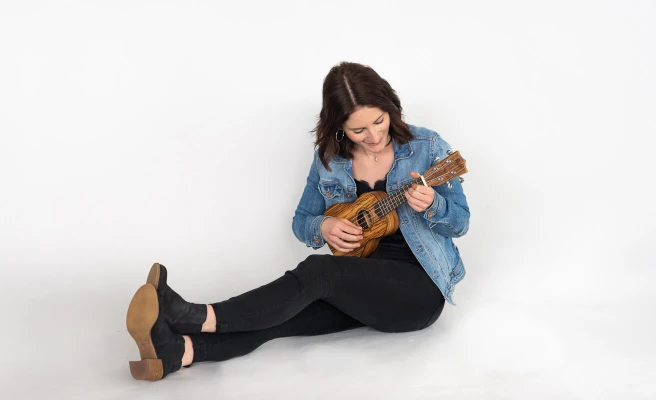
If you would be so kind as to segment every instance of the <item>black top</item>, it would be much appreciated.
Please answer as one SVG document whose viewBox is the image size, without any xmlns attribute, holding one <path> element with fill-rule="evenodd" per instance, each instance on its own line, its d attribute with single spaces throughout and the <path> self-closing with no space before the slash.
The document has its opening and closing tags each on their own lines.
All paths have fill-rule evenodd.
<svg viewBox="0 0 656 400">
<path fill-rule="evenodd" d="M 376 250 L 370 256 L 370 258 L 376 258 L 393 259 L 418 264 L 420 264 L 411 250 L 402 234 L 401 230 L 398 228 L 393 234 L 383 237 L 382 237 Z M 372 191 L 382 191 L 386 192 L 386 178 L 381 180 L 376 181 L 373 189 L 370 187 L 368 182 L 355 179 L 357 193 L 358 197 L 360 194 Z"/>
</svg>

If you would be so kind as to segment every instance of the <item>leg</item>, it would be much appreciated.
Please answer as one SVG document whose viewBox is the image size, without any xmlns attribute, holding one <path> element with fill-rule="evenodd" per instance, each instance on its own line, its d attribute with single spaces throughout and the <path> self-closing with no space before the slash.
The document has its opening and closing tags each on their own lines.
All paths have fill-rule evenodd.
<svg viewBox="0 0 656 400">
<path fill-rule="evenodd" d="M 169 329 L 169 323 L 165 319 L 166 311 L 191 307 L 183 299 L 161 283 L 166 281 L 158 278 L 158 292 L 152 284 L 144 285 L 135 295 L 128 311 L 128 329 L 139 347 L 142 361 L 130 363 L 132 375 L 137 379 L 157 380 L 193 361 L 222 360 L 248 353 L 272 338 L 296 335 L 313 335 L 354 328 L 363 324 L 382 331 L 395 332 L 421 329 L 433 323 L 439 316 L 444 305 L 444 299 L 436 286 L 420 266 L 396 261 L 322 255 L 313 255 L 275 281 L 223 302 L 210 305 L 193 305 L 193 313 L 185 312 L 166 318 L 179 321 L 178 327 L 190 326 L 200 332 L 200 325 L 208 322 L 206 317 L 198 323 L 200 313 L 209 310 L 216 314 L 218 322 L 213 328 L 219 327 L 224 334 L 201 334 L 186 336 L 177 335 Z"/>
<path fill-rule="evenodd" d="M 333 306 L 319 299 L 309 305 L 289 320 L 278 325 L 265 329 L 246 332 L 235 332 L 218 334 L 204 333 L 188 335 L 193 345 L 193 358 L 188 362 L 213 361 L 223 361 L 250 353 L 268 341 L 278 338 L 294 336 L 306 336 L 326 334 L 347 330 L 363 326 L 364 325 Z M 183 359 L 183 366 L 187 365 Z"/>
<path fill-rule="evenodd" d="M 188 335 L 183 335 L 184 343 L 184 351 L 183 356 L 181 362 L 181 366 L 188 366 L 193 362 L 194 352 L 193 345 L 191 339 Z"/>
<path fill-rule="evenodd" d="M 211 305 L 217 320 L 216 331 L 220 333 L 252 331 L 270 328 L 283 323 L 317 300 L 323 300 L 364 324 L 381 331 L 396 332 L 422 329 L 434 321 L 444 307 L 444 300 L 438 288 L 419 265 L 389 260 L 351 257 L 337 257 L 330 255 L 312 255 L 298 265 L 298 267 L 272 282 L 238 296 Z"/>
</svg>

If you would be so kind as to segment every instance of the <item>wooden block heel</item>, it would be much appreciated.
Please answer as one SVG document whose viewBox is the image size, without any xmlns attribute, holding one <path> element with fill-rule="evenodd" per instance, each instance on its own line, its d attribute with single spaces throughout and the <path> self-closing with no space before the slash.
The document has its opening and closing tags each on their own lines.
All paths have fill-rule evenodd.
<svg viewBox="0 0 656 400">
<path fill-rule="evenodd" d="M 155 288 L 149 284 L 145 284 L 138 289 L 131 301 L 127 312 L 126 323 L 128 331 L 135 341 L 138 347 L 142 361 L 130 362 L 130 369 L 132 374 L 135 379 L 149 379 L 157 375 L 158 371 L 161 379 L 162 369 L 161 360 L 157 360 L 156 352 L 151 337 L 151 330 L 157 320 L 159 309 L 157 294 Z M 159 367 L 156 366 L 158 361 Z"/>
<path fill-rule="evenodd" d="M 162 360 L 158 359 L 146 359 L 139 361 L 133 361 L 129 362 L 130 371 L 133 378 L 137 380 L 141 380 L 156 381 L 162 379 L 163 375 L 163 367 Z"/>
</svg>

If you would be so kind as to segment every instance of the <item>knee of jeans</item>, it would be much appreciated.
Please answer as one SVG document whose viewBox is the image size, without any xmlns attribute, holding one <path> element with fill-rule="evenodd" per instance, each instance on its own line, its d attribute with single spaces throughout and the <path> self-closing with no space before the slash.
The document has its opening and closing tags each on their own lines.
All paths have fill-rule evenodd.
<svg viewBox="0 0 656 400">
<path fill-rule="evenodd" d="M 328 261 L 331 261 L 326 258 L 332 256 L 321 254 L 316 254 L 314 255 L 310 255 L 304 260 L 300 262 L 294 270 L 302 275 L 306 276 L 317 275 L 321 269 L 325 266 Z"/>
<path fill-rule="evenodd" d="M 310 255 L 303 261 L 299 264 L 310 265 L 310 266 L 314 265 L 318 265 L 324 261 L 325 261 L 327 257 L 331 257 L 330 255 L 324 254 L 314 254 Z"/>
<path fill-rule="evenodd" d="M 300 262 L 295 269 L 289 271 L 297 277 L 301 284 L 307 285 L 318 280 L 316 279 L 321 275 L 320 271 L 326 263 L 326 257 L 331 257 L 328 255 L 322 255 L 317 254 L 308 256 L 305 260 Z"/>
<path fill-rule="evenodd" d="M 426 324 L 421 328 L 419 329 L 424 329 L 432 325 L 438 319 L 442 312 L 445 304 L 445 302 L 444 298 L 442 298 L 432 315 Z"/>
</svg>

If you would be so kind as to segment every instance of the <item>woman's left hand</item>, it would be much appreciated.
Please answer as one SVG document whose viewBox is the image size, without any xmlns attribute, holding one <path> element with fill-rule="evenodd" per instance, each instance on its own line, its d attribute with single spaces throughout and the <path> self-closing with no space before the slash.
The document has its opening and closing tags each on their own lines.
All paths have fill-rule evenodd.
<svg viewBox="0 0 656 400">
<path fill-rule="evenodd" d="M 406 190 L 405 196 L 408 201 L 408 203 L 412 209 L 418 212 L 423 212 L 432 205 L 435 197 L 435 192 L 433 188 L 429 186 L 419 185 L 413 183 L 411 188 L 407 191 Z M 415 172 L 410 172 L 410 176 L 415 179 L 419 178 L 421 175 Z"/>
</svg>

